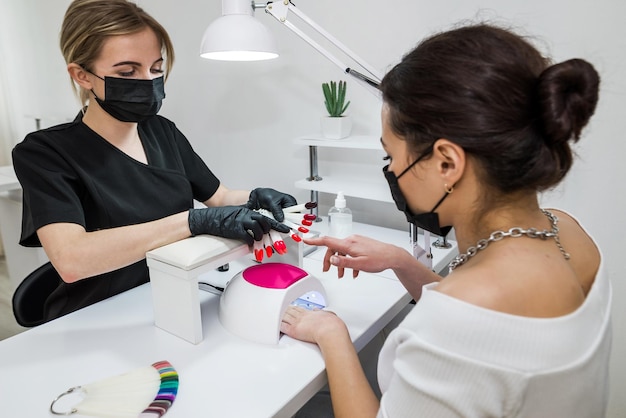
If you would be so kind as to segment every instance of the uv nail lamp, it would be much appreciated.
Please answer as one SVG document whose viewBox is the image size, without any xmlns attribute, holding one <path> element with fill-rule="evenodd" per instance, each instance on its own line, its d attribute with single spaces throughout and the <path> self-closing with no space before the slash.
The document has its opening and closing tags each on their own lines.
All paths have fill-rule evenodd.
<svg viewBox="0 0 626 418">
<path fill-rule="evenodd" d="M 288 306 L 296 302 L 302 306 L 326 306 L 326 296 L 322 283 L 316 278 L 298 267 L 289 264 L 279 263 L 266 263 L 248 267 L 231 279 L 221 296 L 219 310 L 219 320 L 226 329 L 234 334 L 251 341 L 267 344 L 277 344 L 280 337 L 280 326 L 282 318 Z"/>
</svg>

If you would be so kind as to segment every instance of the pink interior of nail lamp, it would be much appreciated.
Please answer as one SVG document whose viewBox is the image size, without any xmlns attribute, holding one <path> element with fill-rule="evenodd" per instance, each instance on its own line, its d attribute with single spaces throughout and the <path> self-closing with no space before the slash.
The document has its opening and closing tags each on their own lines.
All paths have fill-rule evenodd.
<svg viewBox="0 0 626 418">
<path fill-rule="evenodd" d="M 242 275 L 245 280 L 251 284 L 264 288 L 279 289 L 285 289 L 308 275 L 304 270 L 292 265 L 280 263 L 265 263 L 247 268 L 243 271 Z"/>
</svg>

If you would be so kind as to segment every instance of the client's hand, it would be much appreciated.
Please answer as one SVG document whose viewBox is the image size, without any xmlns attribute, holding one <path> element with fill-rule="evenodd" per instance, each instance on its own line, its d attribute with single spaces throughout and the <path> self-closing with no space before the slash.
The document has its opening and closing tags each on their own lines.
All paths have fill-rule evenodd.
<svg viewBox="0 0 626 418">
<path fill-rule="evenodd" d="M 189 226 L 192 236 L 200 234 L 207 234 L 245 241 L 248 245 L 252 245 L 254 241 L 261 241 L 264 234 L 268 233 L 271 229 L 284 233 L 290 233 L 289 227 L 262 215 L 247 208 L 239 206 L 224 206 L 222 207 L 217 207 L 194 209 L 190 209 L 188 218 Z"/>
<path fill-rule="evenodd" d="M 275 190 L 270 188 L 256 188 L 250 192 L 248 203 L 244 206 L 251 210 L 265 209 L 270 211 L 275 219 L 281 223 L 284 219 L 283 208 L 293 206 L 297 204 L 296 200 L 293 196 Z"/>
<path fill-rule="evenodd" d="M 345 268 L 352 269 L 354 279 L 358 276 L 359 271 L 374 273 L 380 272 L 393 266 L 394 256 L 399 252 L 404 250 L 396 246 L 358 235 L 353 235 L 343 239 L 339 239 L 327 236 L 320 237 L 316 238 L 304 239 L 304 242 L 309 245 L 320 246 L 326 246 L 327 248 L 323 263 L 323 271 L 328 271 L 331 265 L 338 267 L 338 277 L 343 278 Z"/>
<path fill-rule="evenodd" d="M 347 334 L 347 329 L 344 322 L 332 312 L 321 310 L 309 310 L 299 307 L 293 306 L 289 306 L 283 316 L 280 328 L 281 332 L 291 337 L 302 341 L 320 344 L 327 338 L 332 341 L 336 335 Z"/>
</svg>

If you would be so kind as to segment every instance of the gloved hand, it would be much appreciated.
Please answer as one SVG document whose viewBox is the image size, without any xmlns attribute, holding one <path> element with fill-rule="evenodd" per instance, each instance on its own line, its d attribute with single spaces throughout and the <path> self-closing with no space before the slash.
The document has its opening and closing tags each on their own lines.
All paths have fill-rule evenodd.
<svg viewBox="0 0 626 418">
<path fill-rule="evenodd" d="M 243 240 L 249 245 L 253 244 L 254 240 L 261 241 L 264 234 L 268 233 L 271 228 L 283 233 L 291 232 L 289 227 L 249 209 L 241 206 L 225 206 L 221 207 L 215 207 L 195 209 L 190 209 L 188 217 L 189 226 L 192 236 L 203 234 L 207 234 L 219 236 L 227 238 Z"/>
<path fill-rule="evenodd" d="M 284 219 L 283 208 L 296 205 L 297 203 L 296 199 L 292 196 L 275 190 L 270 188 L 257 188 L 252 190 L 250 194 L 249 199 L 245 206 L 246 207 L 253 210 L 264 209 L 269 210 L 277 221 L 282 222 Z"/>
</svg>

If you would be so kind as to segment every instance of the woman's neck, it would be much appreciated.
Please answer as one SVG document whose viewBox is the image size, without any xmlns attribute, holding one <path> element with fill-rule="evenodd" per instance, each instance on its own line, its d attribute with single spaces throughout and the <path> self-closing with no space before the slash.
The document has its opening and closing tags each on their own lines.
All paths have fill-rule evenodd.
<svg viewBox="0 0 626 418">
<path fill-rule="evenodd" d="M 469 246 L 475 246 L 478 240 L 483 239 L 487 239 L 494 231 L 507 231 L 511 228 L 517 227 L 525 229 L 532 228 L 541 229 L 551 229 L 550 223 L 546 216 L 541 212 L 536 193 L 528 193 L 521 196 L 518 196 L 508 202 L 486 210 L 466 213 L 463 220 L 455 224 L 455 232 L 460 251 L 465 252 Z"/>
<path fill-rule="evenodd" d="M 124 144 L 138 139 L 137 123 L 122 122 L 114 118 L 106 112 L 95 103 L 90 103 L 83 116 L 82 121 L 91 129 L 109 142 L 116 146 Z"/>
<path fill-rule="evenodd" d="M 147 157 L 139 136 L 137 127 L 137 123 L 122 122 L 114 118 L 106 112 L 95 103 L 89 105 L 83 116 L 82 121 L 91 129 L 108 142 L 132 158 L 147 165 Z"/>
</svg>

